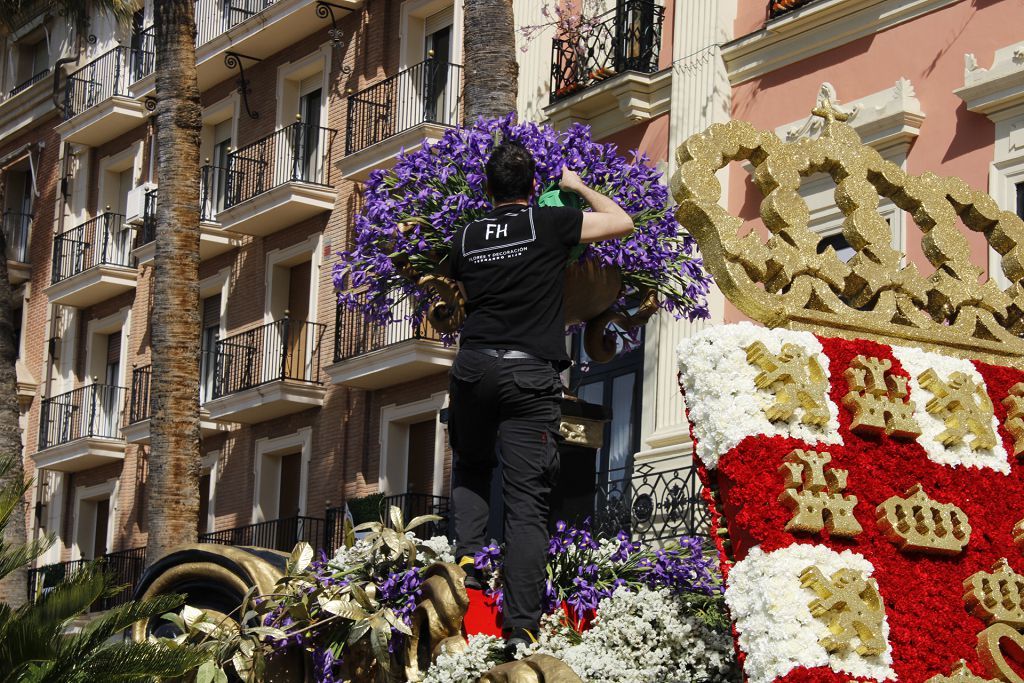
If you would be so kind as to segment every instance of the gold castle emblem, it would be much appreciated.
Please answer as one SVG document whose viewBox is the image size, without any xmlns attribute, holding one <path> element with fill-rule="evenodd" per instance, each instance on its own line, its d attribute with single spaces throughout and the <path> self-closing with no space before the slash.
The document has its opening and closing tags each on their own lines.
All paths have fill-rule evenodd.
<svg viewBox="0 0 1024 683">
<path fill-rule="evenodd" d="M 791 532 L 819 532 L 827 527 L 831 535 L 842 537 L 851 537 L 862 533 L 862 528 L 852 512 L 858 501 L 856 496 L 843 494 L 847 481 L 847 470 L 825 469 L 825 465 L 831 461 L 831 454 L 827 452 L 818 452 L 796 449 L 787 455 L 780 468 L 785 478 L 785 488 L 778 498 L 793 514 L 784 530 Z"/>
<path fill-rule="evenodd" d="M 920 484 L 916 484 L 907 491 L 905 497 L 893 496 L 876 508 L 877 522 L 884 533 L 896 542 L 900 550 L 936 554 L 953 555 L 958 554 L 970 543 L 971 527 L 964 512 L 955 505 L 936 502 L 927 495 Z"/>
<path fill-rule="evenodd" d="M 762 342 L 757 341 L 746 349 L 748 363 L 761 370 L 755 378 L 755 387 L 772 392 L 775 398 L 775 403 L 765 408 L 765 415 L 770 422 L 789 421 L 798 408 L 802 409 L 800 422 L 810 425 L 824 425 L 829 421 L 829 415 L 826 399 L 828 384 L 824 371 L 816 358 L 808 355 L 806 350 L 795 344 L 784 344 L 779 354 L 773 354 Z"/>
<path fill-rule="evenodd" d="M 925 683 L 998 683 L 993 679 L 987 679 L 976 676 L 970 670 L 964 660 L 959 660 L 949 675 L 936 675 L 926 680 Z"/>
<path fill-rule="evenodd" d="M 891 344 L 895 340 L 960 356 L 1022 367 L 1024 356 L 1024 222 L 1011 211 L 1002 210 L 992 198 L 955 177 L 943 178 L 929 172 L 913 176 L 866 145 L 825 97 L 813 113 L 824 120 L 819 137 L 786 144 L 774 134 L 738 120 L 714 125 L 690 138 L 676 150 L 677 170 L 671 182 L 679 221 L 696 238 L 706 266 L 727 298 L 747 315 L 769 327 L 804 329 L 834 336 L 878 339 Z M 809 227 L 810 209 L 799 193 L 804 179 L 818 173 L 829 174 L 836 184 L 835 205 L 844 216 L 843 235 L 856 253 L 845 264 L 830 247 L 819 253 L 820 236 Z M 750 163 L 753 182 L 764 194 L 760 214 L 768 235 L 722 208 L 722 186 L 715 173 L 736 161 Z M 922 251 L 935 271 L 926 275 L 892 245 L 892 228 L 878 210 L 881 197 L 910 214 L 921 235 Z M 983 236 L 1001 257 L 1002 269 L 1010 286 L 1004 290 L 971 261 L 968 240 L 958 223 Z"/>
<path fill-rule="evenodd" d="M 845 651 L 851 649 L 863 656 L 883 654 L 887 646 L 882 631 L 885 613 L 884 606 L 875 581 L 867 578 L 859 571 L 847 568 L 840 569 L 827 578 L 817 566 L 810 566 L 801 573 L 800 580 L 803 587 L 812 589 L 817 596 L 808 604 L 813 617 L 826 620 L 829 634 L 818 641 L 829 652 Z"/>
<path fill-rule="evenodd" d="M 908 401 L 907 379 L 890 372 L 892 364 L 890 359 L 882 359 L 857 355 L 844 375 L 851 390 L 843 398 L 843 402 L 853 413 L 852 432 L 863 435 L 879 435 L 884 433 L 896 438 L 911 439 L 921 434 L 921 429 L 913 417 L 914 401 Z"/>
<path fill-rule="evenodd" d="M 1006 624 L 1014 628 L 1024 628 L 1024 579 L 1009 566 L 1007 559 L 1003 558 L 994 563 L 991 573 L 982 571 L 975 573 L 964 581 L 964 601 L 969 612 L 989 625 L 996 623 Z"/>
<path fill-rule="evenodd" d="M 944 422 L 945 430 L 936 437 L 938 442 L 946 446 L 953 446 L 968 443 L 973 450 L 989 450 L 996 446 L 996 436 L 992 427 L 993 405 L 983 386 L 975 384 L 972 378 L 961 372 L 953 372 L 944 382 L 931 367 L 917 379 L 922 387 L 934 395 L 925 406 L 928 412 L 935 415 Z M 969 441 L 965 438 L 969 435 L 974 437 Z"/>
<path fill-rule="evenodd" d="M 1014 455 L 1018 455 L 1024 452 L 1024 383 L 1017 383 L 1010 388 L 1009 393 L 1002 401 L 1007 410 L 1007 419 L 1004 426 L 1014 439 Z"/>
</svg>

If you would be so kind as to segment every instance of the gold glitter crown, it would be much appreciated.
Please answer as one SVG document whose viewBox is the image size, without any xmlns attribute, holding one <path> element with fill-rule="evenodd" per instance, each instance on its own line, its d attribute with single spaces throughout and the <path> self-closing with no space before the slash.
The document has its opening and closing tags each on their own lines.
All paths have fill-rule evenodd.
<svg viewBox="0 0 1024 683">
<path fill-rule="evenodd" d="M 1002 558 L 995 563 L 991 572 L 980 571 L 969 577 L 963 583 L 964 592 L 963 599 L 969 612 L 987 624 L 1000 623 L 1007 624 L 1015 628 L 1024 627 L 1024 577 L 1020 576 L 1010 567 L 1006 559 Z"/>
<path fill-rule="evenodd" d="M 1024 222 L 1013 213 L 1001 210 L 992 198 L 955 177 L 943 178 L 929 172 L 914 177 L 863 143 L 841 113 L 826 98 L 812 113 L 825 119 L 821 136 L 784 144 L 773 132 L 761 131 L 740 120 L 714 125 L 688 139 L 676 152 L 678 169 L 671 183 L 680 223 L 692 232 L 701 249 L 705 264 L 726 296 L 747 315 L 771 327 L 786 327 L 910 344 L 999 363 L 1019 365 L 1024 348 L 1024 262 Z M 835 202 L 844 215 L 843 234 L 855 253 L 848 263 L 842 262 L 831 247 L 818 254 L 820 236 L 809 228 L 810 211 L 799 191 L 803 177 L 826 172 L 836 181 Z M 721 187 L 715 173 L 735 160 L 751 163 L 753 180 L 764 196 L 759 213 L 771 236 L 765 241 L 758 231 L 744 231 L 744 221 L 719 206 Z M 936 271 L 925 277 L 914 264 L 903 265 L 903 254 L 892 247 L 890 225 L 877 209 L 882 196 L 910 214 L 922 233 L 922 250 Z M 1011 285 L 1003 291 L 994 280 L 978 282 L 983 271 L 969 260 L 968 240 L 958 226 L 958 218 L 969 230 L 984 234 L 990 246 L 1002 256 L 1002 269 Z"/>
</svg>

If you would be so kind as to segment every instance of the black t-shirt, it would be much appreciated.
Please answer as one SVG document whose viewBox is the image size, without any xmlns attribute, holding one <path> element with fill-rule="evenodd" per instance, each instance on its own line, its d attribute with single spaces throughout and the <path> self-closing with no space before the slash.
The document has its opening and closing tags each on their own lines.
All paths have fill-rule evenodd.
<svg viewBox="0 0 1024 683">
<path fill-rule="evenodd" d="M 580 242 L 583 214 L 579 209 L 564 207 L 530 207 L 516 203 L 495 208 L 484 217 L 468 224 L 457 232 L 452 247 L 452 276 L 463 284 L 467 297 L 467 317 L 461 335 L 461 347 L 466 348 L 489 348 L 521 350 L 551 362 L 567 360 L 564 337 L 565 319 L 563 297 L 566 265 L 571 249 Z"/>
</svg>

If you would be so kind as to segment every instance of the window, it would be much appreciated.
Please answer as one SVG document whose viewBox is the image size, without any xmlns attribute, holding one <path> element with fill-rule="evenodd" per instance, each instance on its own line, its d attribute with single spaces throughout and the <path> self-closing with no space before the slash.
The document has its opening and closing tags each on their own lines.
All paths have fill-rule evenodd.
<svg viewBox="0 0 1024 683">
<path fill-rule="evenodd" d="M 4 170 L 3 197 L 3 228 L 7 242 L 7 258 L 10 260 L 28 263 L 28 243 L 34 208 L 34 184 L 31 164 L 27 156 Z"/>
<path fill-rule="evenodd" d="M 256 442 L 255 485 L 256 495 L 253 504 L 253 523 L 306 515 L 306 495 L 309 463 L 312 447 L 312 431 L 310 427 L 303 427 L 293 434 L 275 438 L 261 438 Z M 294 526 L 280 525 L 282 529 L 287 527 L 294 532 Z"/>
<path fill-rule="evenodd" d="M 44 35 L 33 34 L 31 38 L 19 42 L 17 49 L 16 69 L 14 83 L 9 93 L 13 95 L 27 88 L 39 80 L 49 72 L 50 65 L 48 41 Z"/>
<path fill-rule="evenodd" d="M 828 247 L 832 247 L 841 261 L 845 263 L 851 259 L 856 252 L 846 239 L 841 231 L 822 238 L 819 242 L 817 248 L 817 253 L 824 253 Z"/>
<path fill-rule="evenodd" d="M 1016 190 L 1016 212 L 1019 217 L 1024 218 L 1024 181 L 1016 184 L 1015 188 Z"/>
<path fill-rule="evenodd" d="M 204 403 L 212 398 L 214 394 L 214 382 L 216 367 L 216 344 L 220 337 L 222 295 L 218 293 L 202 299 L 201 365 L 200 403 Z"/>
<path fill-rule="evenodd" d="M 112 551 L 115 505 L 117 490 L 117 479 L 111 479 L 97 485 L 77 487 L 75 495 L 75 528 L 72 552 L 73 559 L 80 559 L 94 560 Z"/>
</svg>

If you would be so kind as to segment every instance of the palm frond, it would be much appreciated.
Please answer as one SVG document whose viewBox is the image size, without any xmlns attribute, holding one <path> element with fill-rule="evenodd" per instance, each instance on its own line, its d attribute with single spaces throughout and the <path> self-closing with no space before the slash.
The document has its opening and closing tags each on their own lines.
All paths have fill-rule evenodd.
<svg viewBox="0 0 1024 683">
<path fill-rule="evenodd" d="M 64 624 L 87 611 L 92 604 L 108 592 L 109 581 L 104 575 L 90 567 L 86 567 L 63 580 L 38 597 L 35 602 L 24 605 L 17 610 L 14 616 L 14 622 L 25 624 L 28 628 L 63 628 Z"/>
<path fill-rule="evenodd" d="M 6 480 L 0 491 L 0 528 L 6 527 L 11 517 L 22 505 L 25 494 L 31 485 L 31 481 L 18 482 L 14 480 Z M 3 457 L 0 461 L 0 480 L 3 480 L 14 467 L 13 458 Z"/>
<path fill-rule="evenodd" d="M 0 544 L 0 580 L 14 571 L 29 564 L 49 548 L 54 542 L 54 535 L 49 535 L 43 538 L 35 539 L 23 546 L 17 547 L 4 547 Z M 0 522 L 0 529 L 4 528 L 1 520 Z"/>
<path fill-rule="evenodd" d="M 97 651 L 82 665 L 80 674 L 73 680 L 92 681 L 106 680 L 127 681 L 143 679 L 154 676 L 163 677 L 171 677 L 180 676 L 197 667 L 212 656 L 211 651 L 194 645 L 183 645 L 129 642 L 131 641 L 105 647 Z"/>
<path fill-rule="evenodd" d="M 68 24 L 82 32 L 90 26 L 90 10 L 94 8 L 98 10 L 105 11 L 112 15 L 119 26 L 130 27 L 132 20 L 132 16 L 136 9 L 135 4 L 132 0 L 94 0 L 87 2 L 80 0 L 60 0 L 53 4 L 60 15 L 64 17 Z"/>
</svg>

